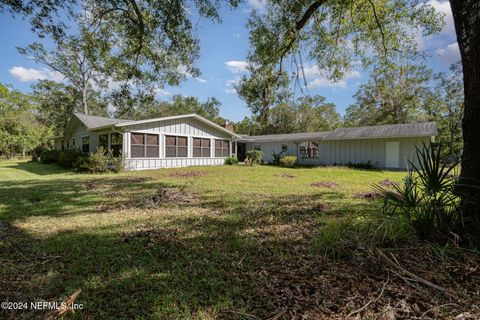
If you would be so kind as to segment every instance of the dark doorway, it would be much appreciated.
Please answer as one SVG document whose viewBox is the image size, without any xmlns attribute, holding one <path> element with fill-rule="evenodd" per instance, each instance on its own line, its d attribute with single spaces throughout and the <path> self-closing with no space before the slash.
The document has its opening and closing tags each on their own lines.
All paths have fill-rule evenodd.
<svg viewBox="0 0 480 320">
<path fill-rule="evenodd" d="M 246 145 L 247 144 L 238 142 L 237 145 L 237 157 L 240 162 L 242 162 L 245 160 L 246 146 Z"/>
</svg>

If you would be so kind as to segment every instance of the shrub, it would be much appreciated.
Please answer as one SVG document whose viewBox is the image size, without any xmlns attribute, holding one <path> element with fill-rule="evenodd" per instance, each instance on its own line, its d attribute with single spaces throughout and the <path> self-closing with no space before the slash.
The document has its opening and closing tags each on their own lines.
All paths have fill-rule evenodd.
<svg viewBox="0 0 480 320">
<path fill-rule="evenodd" d="M 379 185 L 374 187 L 383 194 L 384 201 L 383 212 L 388 215 L 398 215 L 410 222 L 415 228 L 420 236 L 424 238 L 437 239 L 454 231 L 454 226 L 461 222 L 460 205 L 460 197 L 454 193 L 456 177 L 453 173 L 454 169 L 458 163 L 450 166 L 441 162 L 441 146 L 428 146 L 424 144 L 423 149 L 417 149 L 418 166 L 410 161 L 411 169 L 402 184 L 393 183 L 393 188 L 386 188 Z"/>
<path fill-rule="evenodd" d="M 111 166 L 111 170 L 116 173 L 120 173 L 125 171 L 125 169 L 124 158 L 121 156 L 117 157 L 112 157 L 110 161 Z"/>
<path fill-rule="evenodd" d="M 57 163 L 57 160 L 58 162 L 60 152 L 57 150 L 44 150 L 40 155 L 40 162 L 48 164 Z"/>
<path fill-rule="evenodd" d="M 235 165 L 239 163 L 237 162 L 239 162 L 237 157 L 235 156 L 230 156 L 226 158 L 224 164 L 227 165 Z"/>
<path fill-rule="evenodd" d="M 91 153 L 84 159 L 80 159 L 78 164 L 79 168 L 86 170 L 92 173 L 102 173 L 108 171 L 109 169 L 110 158 L 108 154 L 105 153 L 103 147 L 99 147 L 95 152 Z"/>
<path fill-rule="evenodd" d="M 77 160 L 82 154 L 78 149 L 68 149 L 66 150 L 60 151 L 59 154 L 57 163 L 65 167 L 71 168 Z"/>
<path fill-rule="evenodd" d="M 246 152 L 245 164 L 250 165 L 258 164 L 262 162 L 263 160 L 264 153 L 262 151 L 258 150 L 250 150 Z"/>
<path fill-rule="evenodd" d="M 293 167 L 295 164 L 297 160 L 297 157 L 295 156 L 286 156 L 282 158 L 281 157 L 280 162 L 281 166 L 286 167 Z"/>
<path fill-rule="evenodd" d="M 281 155 L 285 152 L 284 150 L 278 153 L 274 152 L 272 155 L 274 159 L 272 163 L 274 165 L 280 165 L 281 156 L 283 156 Z"/>
<path fill-rule="evenodd" d="M 347 163 L 347 167 L 354 169 L 373 169 L 373 165 L 372 165 L 370 160 L 367 161 L 369 162 L 363 163 L 355 163 L 349 162 Z"/>
</svg>

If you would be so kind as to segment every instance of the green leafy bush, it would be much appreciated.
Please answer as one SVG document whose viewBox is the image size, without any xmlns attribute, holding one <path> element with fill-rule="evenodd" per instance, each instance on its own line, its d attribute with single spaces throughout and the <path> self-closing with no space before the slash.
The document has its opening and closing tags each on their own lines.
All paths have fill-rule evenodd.
<svg viewBox="0 0 480 320">
<path fill-rule="evenodd" d="M 110 157 L 105 151 L 103 147 L 99 147 L 95 152 L 89 154 L 87 157 L 78 159 L 77 165 L 79 169 L 82 169 L 92 173 L 101 173 L 109 171 Z"/>
<path fill-rule="evenodd" d="M 354 169 L 373 169 L 373 165 L 372 165 L 370 160 L 367 161 L 369 162 L 364 163 L 358 162 L 360 163 L 355 163 L 349 162 L 347 163 L 347 167 Z"/>
<path fill-rule="evenodd" d="M 54 150 L 44 150 L 40 155 L 40 161 L 43 163 L 48 164 L 57 163 L 60 153 L 58 150 L 52 149 Z"/>
<path fill-rule="evenodd" d="M 65 167 L 71 168 L 77 160 L 82 154 L 78 149 L 68 149 L 59 152 L 57 163 Z"/>
<path fill-rule="evenodd" d="M 286 156 L 280 159 L 280 165 L 284 167 L 293 167 L 295 164 L 297 160 L 297 157 L 295 156 Z"/>
<path fill-rule="evenodd" d="M 383 212 L 388 215 L 398 215 L 411 223 L 421 237 L 437 240 L 454 231 L 455 226 L 460 224 L 461 220 L 460 205 L 460 197 L 455 194 L 456 176 L 454 172 L 457 163 L 450 165 L 445 164 L 441 159 L 441 146 L 428 146 L 424 144 L 422 149 L 417 149 L 417 165 L 410 161 L 411 169 L 402 184 L 393 183 L 392 188 L 387 188 L 378 185 L 374 187 L 383 194 L 384 200 Z"/>
<path fill-rule="evenodd" d="M 125 171 L 124 158 L 121 156 L 117 157 L 112 157 L 110 161 L 111 169 L 112 171 L 116 173 L 120 173 Z"/>
<path fill-rule="evenodd" d="M 272 156 L 274 159 L 272 163 L 274 165 L 280 165 L 280 162 L 282 155 L 285 151 L 284 150 L 278 153 L 274 152 L 272 155 Z"/>
<path fill-rule="evenodd" d="M 239 162 L 237 157 L 235 156 L 230 156 L 226 158 L 224 162 L 225 165 L 235 165 L 239 163 L 237 162 Z"/>
<path fill-rule="evenodd" d="M 258 164 L 262 162 L 263 160 L 264 153 L 262 151 L 258 150 L 250 150 L 246 152 L 245 164 L 250 165 Z"/>
</svg>

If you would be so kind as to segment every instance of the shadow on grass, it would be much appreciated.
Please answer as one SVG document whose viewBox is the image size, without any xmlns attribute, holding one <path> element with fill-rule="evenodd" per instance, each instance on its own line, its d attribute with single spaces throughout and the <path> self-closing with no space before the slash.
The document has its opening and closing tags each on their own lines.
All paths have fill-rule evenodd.
<svg viewBox="0 0 480 320">
<path fill-rule="evenodd" d="M 70 169 L 68 169 L 56 164 L 46 164 L 38 162 L 33 162 L 20 162 L 4 167 L 7 168 L 16 169 L 28 172 L 37 175 L 45 175 L 58 174 L 70 172 L 74 172 Z"/>
<path fill-rule="evenodd" d="M 247 197 L 226 197 L 213 191 L 199 196 L 198 201 L 181 207 L 174 203 L 162 205 L 166 213 L 172 212 L 171 221 L 162 225 L 151 219 L 77 229 L 72 231 L 62 231 L 43 238 L 37 238 L 26 230 L 18 227 L 16 222 L 37 216 L 77 218 L 85 214 L 97 213 L 99 204 L 115 206 L 127 204 L 133 199 L 153 193 L 159 187 L 172 187 L 171 184 L 157 183 L 144 178 L 115 177 L 95 179 L 37 181 L 4 181 L 0 187 L 0 200 L 3 204 L 0 227 L 3 235 L 0 244 L 1 256 L 0 301 L 62 300 L 79 288 L 83 290 L 77 301 L 85 306 L 76 316 L 106 319 L 130 318 L 204 318 L 213 317 L 243 319 L 252 313 L 259 317 L 266 317 L 276 312 L 279 307 L 293 308 L 298 302 L 295 297 L 271 284 L 292 272 L 292 279 L 282 280 L 287 287 L 295 276 L 312 277 L 322 273 L 322 257 L 314 254 L 309 241 L 316 231 L 316 218 L 321 215 L 336 214 L 338 210 L 367 210 L 370 203 L 350 204 L 347 209 L 340 206 L 333 208 L 327 203 L 344 198 L 342 193 L 328 191 L 306 195 L 288 194 L 279 197 L 253 193 Z M 312 284 L 307 287 L 309 296 L 319 294 L 327 289 Z M 200 211 L 199 215 L 172 215 L 183 208 Z M 5 318 L 18 318 L 21 311 L 8 311 Z M 23 316 L 38 317 L 38 313 L 28 312 Z M 316 306 L 302 305 L 307 310 Z"/>
</svg>

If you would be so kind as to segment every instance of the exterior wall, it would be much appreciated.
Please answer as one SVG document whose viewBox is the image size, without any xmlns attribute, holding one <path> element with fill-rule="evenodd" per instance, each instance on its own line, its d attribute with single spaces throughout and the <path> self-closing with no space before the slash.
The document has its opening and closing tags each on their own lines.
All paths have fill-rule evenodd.
<svg viewBox="0 0 480 320">
<path fill-rule="evenodd" d="M 287 145 L 287 151 L 282 154 L 282 156 L 290 155 L 293 156 L 297 156 L 298 152 L 298 147 L 296 143 L 292 141 L 288 141 L 284 142 L 269 142 L 249 143 L 251 142 L 246 143 L 246 151 L 253 150 L 255 145 L 259 145 L 261 148 L 261 150 L 264 154 L 264 159 L 263 157 L 264 162 L 268 163 L 273 161 L 273 153 L 280 153 L 282 150 L 282 145 Z"/>
<path fill-rule="evenodd" d="M 367 163 L 369 160 L 373 166 L 379 168 L 385 168 L 386 150 L 386 142 L 395 141 L 399 141 L 399 167 L 396 169 L 406 169 L 408 160 L 416 161 L 416 151 L 415 146 L 421 147 L 423 143 L 430 144 L 430 137 L 414 137 L 410 138 L 370 139 L 346 140 L 335 140 L 319 141 L 319 157 L 311 159 L 299 158 L 298 146 L 300 142 L 269 142 L 247 143 L 247 151 L 253 149 L 255 145 L 260 145 L 261 149 L 264 153 L 264 161 L 269 162 L 273 160 L 272 156 L 273 152 L 280 152 L 282 144 L 287 144 L 288 148 L 284 155 L 293 155 L 298 157 L 299 164 L 304 165 L 345 165 L 349 163 Z"/>
<path fill-rule="evenodd" d="M 231 149 L 232 140 L 231 136 L 213 127 L 193 118 L 178 119 L 141 124 L 127 127 L 124 134 L 123 141 L 123 147 L 125 158 L 126 170 L 139 170 L 163 168 L 174 167 L 198 166 L 213 165 L 223 165 L 225 157 L 215 157 L 214 139 L 225 139 L 230 141 L 229 155 L 232 154 Z M 130 151 L 131 138 L 130 137 L 132 132 L 158 134 L 159 136 L 159 158 L 131 158 Z M 165 135 L 171 135 L 184 136 L 188 137 L 188 157 L 165 157 Z M 206 138 L 211 138 L 210 149 L 210 157 L 193 157 L 193 137 Z"/>
<path fill-rule="evenodd" d="M 77 119 L 75 119 L 71 129 L 70 133 L 66 134 L 63 138 L 56 139 L 54 144 L 56 149 L 60 151 L 63 139 L 64 144 L 64 148 L 67 149 L 67 144 L 70 149 L 74 148 L 82 150 L 82 137 L 89 136 L 89 152 L 95 152 L 97 148 L 98 144 L 98 132 L 89 132 L 85 126 Z M 73 146 L 73 139 L 75 139 L 75 146 Z"/>
</svg>

